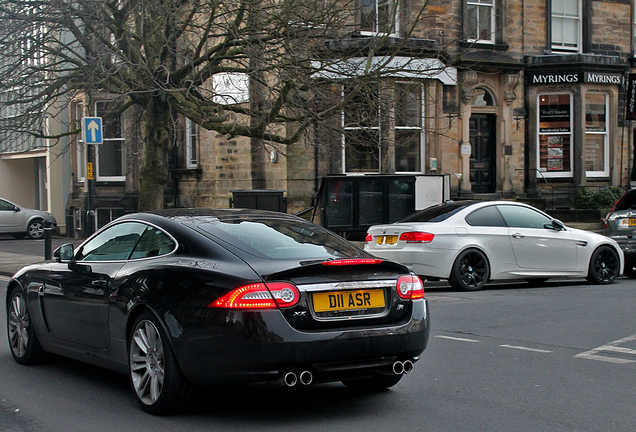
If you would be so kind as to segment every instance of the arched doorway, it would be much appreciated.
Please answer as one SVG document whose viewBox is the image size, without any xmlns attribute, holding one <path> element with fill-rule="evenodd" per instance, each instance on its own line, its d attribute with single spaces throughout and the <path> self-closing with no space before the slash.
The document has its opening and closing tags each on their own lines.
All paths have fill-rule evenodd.
<svg viewBox="0 0 636 432">
<path fill-rule="evenodd" d="M 471 188 L 474 193 L 494 193 L 496 190 L 496 126 L 497 118 L 495 114 L 485 112 L 481 114 L 479 108 L 486 107 L 492 107 L 495 105 L 493 96 L 486 90 L 482 88 L 476 88 L 471 103 L 473 107 L 473 113 L 470 118 L 469 125 L 470 133 L 469 137 L 472 150 L 470 158 L 470 176 Z"/>
</svg>

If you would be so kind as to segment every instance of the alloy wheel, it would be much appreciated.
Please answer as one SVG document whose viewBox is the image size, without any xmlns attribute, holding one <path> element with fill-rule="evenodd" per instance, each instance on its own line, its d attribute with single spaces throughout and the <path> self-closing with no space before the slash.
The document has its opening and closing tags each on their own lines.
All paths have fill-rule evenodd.
<svg viewBox="0 0 636 432">
<path fill-rule="evenodd" d="M 467 254 L 461 259 L 459 271 L 460 273 L 460 278 L 465 285 L 470 288 L 476 288 L 480 287 L 485 283 L 485 279 L 487 276 L 487 264 L 484 258 L 478 253 L 471 252 Z"/>
<path fill-rule="evenodd" d="M 19 294 L 12 297 L 9 311 L 8 322 L 8 333 L 10 346 L 15 356 L 20 358 L 24 357 L 27 351 L 29 340 L 29 332 L 30 320 L 25 300 L 22 296 Z"/>
<path fill-rule="evenodd" d="M 144 404 L 151 405 L 157 401 L 161 394 L 164 385 L 165 373 L 165 364 L 164 349 L 160 334 L 158 330 L 152 322 L 148 320 L 144 320 L 139 322 L 133 334 L 130 352 L 130 367 L 132 382 L 138 397 Z"/>
<path fill-rule="evenodd" d="M 619 263 L 615 252 L 608 248 L 604 248 L 596 254 L 593 264 L 593 270 L 599 282 L 606 283 L 613 281 L 618 274 Z"/>
<path fill-rule="evenodd" d="M 42 221 L 34 221 L 29 224 L 28 229 L 28 236 L 32 239 L 39 239 L 43 237 L 44 235 L 44 226 Z"/>
</svg>

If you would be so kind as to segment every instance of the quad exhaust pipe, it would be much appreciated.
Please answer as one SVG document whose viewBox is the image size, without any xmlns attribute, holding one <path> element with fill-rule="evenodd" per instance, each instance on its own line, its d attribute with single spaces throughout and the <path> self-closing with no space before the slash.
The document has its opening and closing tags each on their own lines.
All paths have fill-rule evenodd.
<svg viewBox="0 0 636 432">
<path fill-rule="evenodd" d="M 413 371 L 414 367 L 414 364 L 412 360 L 407 360 L 403 361 L 395 361 L 393 364 L 393 370 L 394 374 L 398 375 L 405 374 L 409 374 Z"/>
<path fill-rule="evenodd" d="M 284 383 L 289 387 L 293 387 L 299 383 L 306 386 L 310 385 L 313 381 L 313 374 L 309 371 L 304 371 L 297 375 L 295 372 L 289 371 L 284 376 Z"/>
<path fill-rule="evenodd" d="M 293 387 L 299 384 L 305 386 L 312 384 L 313 380 L 313 375 L 311 371 L 306 370 L 299 373 L 292 371 L 290 371 L 284 374 L 283 379 L 286 386 Z M 402 361 L 397 360 L 393 363 L 392 368 L 393 373 L 397 375 L 410 374 L 414 368 L 414 362 L 409 359 Z"/>
</svg>

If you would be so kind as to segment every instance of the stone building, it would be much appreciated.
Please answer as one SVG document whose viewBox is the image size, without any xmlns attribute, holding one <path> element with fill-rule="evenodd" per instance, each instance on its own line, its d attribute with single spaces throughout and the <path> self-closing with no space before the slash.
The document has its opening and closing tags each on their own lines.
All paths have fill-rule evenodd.
<svg viewBox="0 0 636 432">
<path fill-rule="evenodd" d="M 369 106 L 343 112 L 330 126 L 313 128 L 299 143 L 281 148 L 254 139 L 232 138 L 200 129 L 185 118 L 178 119 L 171 159 L 171 175 L 164 198 L 167 207 L 228 207 L 234 190 L 273 189 L 285 191 L 288 212 L 297 213 L 312 207 L 322 178 L 334 175 L 402 174 L 407 175 L 448 175 L 452 197 L 468 198 L 543 198 L 552 207 L 570 207 L 577 187 L 628 186 L 632 168 L 634 135 L 632 122 L 625 120 L 626 79 L 634 61 L 634 6 L 632 1 L 560 0 L 428 0 L 421 15 L 422 2 L 400 1 L 394 19 L 387 13 L 387 0 L 363 1 L 353 31 L 336 42 L 339 47 L 386 35 L 401 41 L 408 36 L 407 48 L 390 61 L 404 63 L 406 69 L 351 99 Z M 133 113 L 114 123 L 107 138 L 111 148 L 99 147 L 96 158 L 96 217 L 98 226 L 136 207 L 138 136 Z M 82 145 L 78 141 L 71 165 L 74 180 L 68 214 L 83 213 L 87 188 L 83 180 Z M 342 96 L 348 95 L 347 82 L 342 81 Z M 249 87 L 245 87 L 245 103 L 250 103 Z"/>
</svg>

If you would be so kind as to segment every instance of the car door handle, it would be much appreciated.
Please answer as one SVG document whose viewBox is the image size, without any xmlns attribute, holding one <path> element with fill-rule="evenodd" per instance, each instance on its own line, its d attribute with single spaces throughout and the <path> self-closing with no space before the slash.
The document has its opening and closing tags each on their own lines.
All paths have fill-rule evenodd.
<svg viewBox="0 0 636 432">
<path fill-rule="evenodd" d="M 525 236 L 520 233 L 516 233 L 511 235 L 513 236 L 511 237 L 519 239 L 521 238 L 525 238 L 523 237 Z"/>
<path fill-rule="evenodd" d="M 108 286 L 108 281 L 106 280 L 94 280 L 93 282 L 92 280 L 92 285 L 97 288 L 104 288 Z"/>
</svg>

